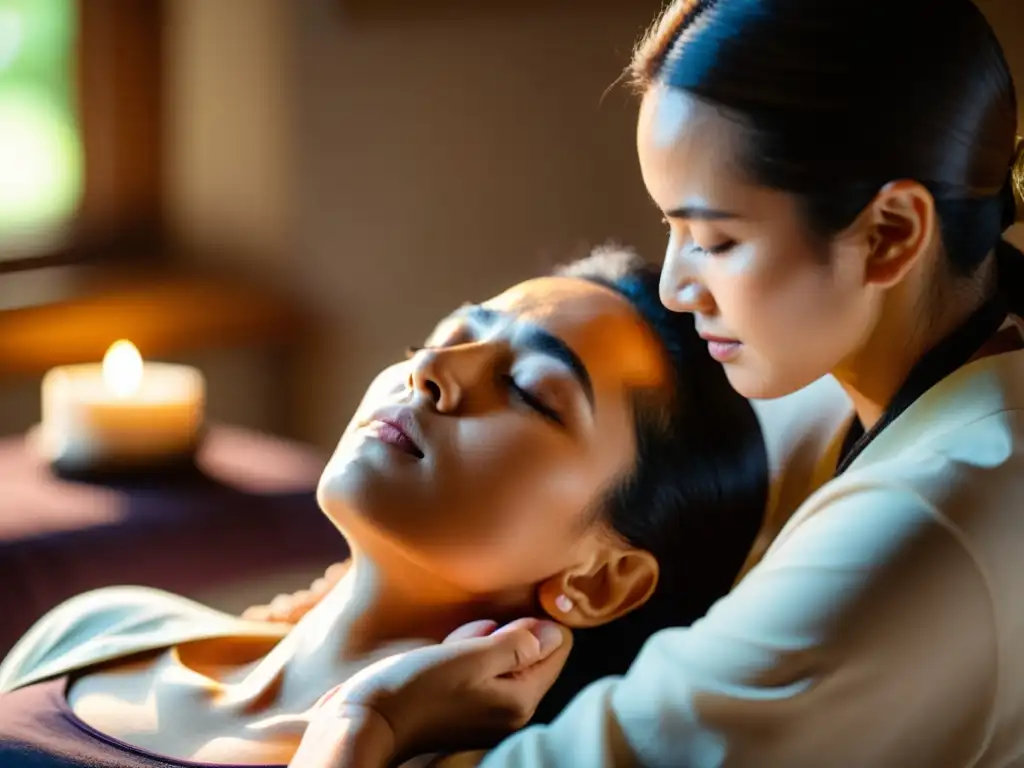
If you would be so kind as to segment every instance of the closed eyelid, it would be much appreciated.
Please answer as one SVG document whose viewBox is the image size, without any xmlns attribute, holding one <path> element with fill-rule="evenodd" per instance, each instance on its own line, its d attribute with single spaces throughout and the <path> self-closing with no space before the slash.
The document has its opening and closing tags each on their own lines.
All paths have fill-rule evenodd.
<svg viewBox="0 0 1024 768">
<path fill-rule="evenodd" d="M 556 360 L 566 366 L 578 384 L 592 412 L 596 409 L 592 382 L 589 372 L 581 359 L 562 339 L 538 326 L 526 323 L 516 328 L 510 344 L 524 352 L 536 352 Z M 478 305 L 468 305 L 457 310 L 450 319 L 461 323 L 456 335 L 445 340 L 445 346 L 470 343 L 480 337 L 475 328 L 485 326 L 494 329 L 498 323 L 507 323 L 512 326 L 518 326 L 516 318 L 505 313 Z M 464 333 L 469 339 L 456 341 Z M 442 329 L 446 321 L 438 325 L 438 330 Z"/>
</svg>

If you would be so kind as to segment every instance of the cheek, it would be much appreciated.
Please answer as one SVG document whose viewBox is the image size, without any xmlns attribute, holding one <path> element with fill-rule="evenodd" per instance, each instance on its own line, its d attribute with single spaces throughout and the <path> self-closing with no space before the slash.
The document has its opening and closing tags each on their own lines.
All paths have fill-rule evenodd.
<svg viewBox="0 0 1024 768">
<path fill-rule="evenodd" d="M 773 338 L 765 342 L 781 345 L 793 352 L 806 351 L 818 356 L 842 356 L 857 334 L 857 329 L 863 321 L 863 292 L 855 285 L 844 279 L 826 262 L 801 259 L 802 263 L 794 264 L 790 269 L 771 272 L 750 289 L 750 293 L 760 297 L 760 317 L 756 326 L 764 334 L 771 334 Z M 755 296 L 749 296 L 750 302 L 756 301 Z"/>
<path fill-rule="evenodd" d="M 437 540 L 438 552 L 456 581 L 478 591 L 534 583 L 562 569 L 579 538 L 582 517 L 602 487 L 593 465 L 569 441 L 559 436 L 553 440 L 535 439 L 517 444 L 517 450 L 509 450 L 512 440 L 499 446 L 491 431 L 491 447 L 459 452 L 463 459 L 460 471 L 448 473 L 442 495 L 448 499 L 445 527 L 451 535 Z"/>
<path fill-rule="evenodd" d="M 452 569 L 452 580 L 475 592 L 488 592 L 536 584 L 567 567 L 573 560 L 573 554 L 583 531 L 581 523 L 585 505 L 553 503 L 550 499 L 522 497 L 520 505 L 492 509 L 488 506 L 489 524 L 477 537 L 465 537 L 460 543 L 446 549 L 444 560 L 445 567 Z"/>
<path fill-rule="evenodd" d="M 870 308 L 865 302 L 865 295 L 854 282 L 841 275 L 816 254 L 789 255 L 775 253 L 751 262 L 749 269 L 722 276 L 717 297 L 727 327 L 746 343 L 745 358 L 725 369 L 735 388 L 748 397 L 775 397 L 794 391 L 829 373 L 861 343 L 865 330 L 870 324 Z"/>
<path fill-rule="evenodd" d="M 533 440 L 504 444 L 491 433 L 472 447 L 468 446 L 453 457 L 462 466 L 440 472 L 445 477 L 442 492 L 470 515 L 480 529 L 496 537 L 514 534 L 522 528 L 537 529 L 537 523 L 545 520 L 548 513 L 552 523 L 556 523 L 561 510 L 580 510 L 593 495 L 595 483 L 593 470 L 582 456 L 565 440 Z"/>
</svg>

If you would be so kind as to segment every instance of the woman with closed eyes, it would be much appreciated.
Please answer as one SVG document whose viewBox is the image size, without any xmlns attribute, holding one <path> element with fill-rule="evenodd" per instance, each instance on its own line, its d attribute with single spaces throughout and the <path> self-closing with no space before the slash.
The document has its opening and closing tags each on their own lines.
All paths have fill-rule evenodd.
<svg viewBox="0 0 1024 768">
<path fill-rule="evenodd" d="M 1009 228 L 1024 220 L 1024 144 L 1015 82 L 995 30 L 972 0 L 673 0 L 636 48 L 629 74 L 640 95 L 635 148 L 646 189 L 668 225 L 660 295 L 665 308 L 693 318 L 697 331 L 737 392 L 753 400 L 788 401 L 789 417 L 765 426 L 772 457 L 784 434 L 824 436 L 816 450 L 783 454 L 763 537 L 742 580 L 699 621 L 655 633 L 626 673 L 588 685 L 552 723 L 514 733 L 480 759 L 483 766 L 635 766 L 835 768 L 1000 768 L 1024 765 L 1024 417 L 1024 258 Z M 524 658 L 510 658 L 466 640 L 410 651 L 341 688 L 325 704 L 295 762 L 303 768 L 374 766 L 427 745 L 466 747 L 501 721 L 512 731 L 535 704 L 565 652 L 523 644 Z M 1012 3 L 984 3 L 1013 24 Z"/>
<path fill-rule="evenodd" d="M 759 427 L 749 404 L 732 390 L 686 318 L 666 311 L 658 301 L 658 272 L 626 252 L 608 250 L 547 277 L 526 281 L 485 302 L 460 308 L 440 322 L 421 347 L 377 376 L 322 475 L 318 497 L 324 512 L 347 538 L 354 556 L 346 574 L 294 627 L 232 618 L 164 593 L 132 588 L 103 590 L 72 600 L 43 619 L 10 654 L 0 671 L 0 766 L 109 766 L 282 765 L 291 761 L 314 708 L 325 693 L 378 660 L 413 646 L 439 641 L 467 622 L 481 635 L 518 615 L 550 616 L 578 629 L 576 650 L 536 717 L 549 721 L 575 692 L 595 678 L 624 672 L 647 637 L 658 628 L 697 620 L 734 582 L 762 520 L 767 494 L 767 463 Z M 557 628 L 542 621 L 520 622 L 542 646 L 562 640 Z M 501 633 L 482 640 L 501 645 Z"/>
</svg>

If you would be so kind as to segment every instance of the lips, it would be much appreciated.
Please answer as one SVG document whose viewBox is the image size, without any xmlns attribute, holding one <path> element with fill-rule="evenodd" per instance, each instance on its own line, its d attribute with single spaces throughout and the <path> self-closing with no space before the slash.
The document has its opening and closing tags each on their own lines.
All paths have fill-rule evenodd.
<svg viewBox="0 0 1024 768">
<path fill-rule="evenodd" d="M 742 346 L 741 342 L 735 339 L 700 332 L 699 335 L 707 344 L 709 353 L 713 359 L 719 362 L 724 363 L 730 362 L 736 359 Z"/>
<path fill-rule="evenodd" d="M 726 344 L 736 344 L 741 343 L 736 339 L 730 338 L 722 336 L 718 336 L 701 332 L 699 335 L 703 340 L 709 343 Z"/>
<path fill-rule="evenodd" d="M 365 430 L 381 441 L 398 449 L 418 459 L 422 459 L 425 455 L 422 448 L 423 440 L 414 414 L 410 408 L 395 408 L 382 410 L 373 414 L 366 423 Z"/>
</svg>

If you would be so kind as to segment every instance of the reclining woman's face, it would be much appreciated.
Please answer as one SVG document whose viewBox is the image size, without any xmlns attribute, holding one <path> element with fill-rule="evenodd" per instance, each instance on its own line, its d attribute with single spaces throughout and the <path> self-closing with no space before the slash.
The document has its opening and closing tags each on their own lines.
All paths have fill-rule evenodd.
<svg viewBox="0 0 1024 768">
<path fill-rule="evenodd" d="M 458 588 L 481 595 L 534 585 L 592 557 L 614 534 L 594 517 L 603 493 L 632 468 L 636 456 L 634 398 L 638 390 L 664 390 L 669 375 L 660 344 L 630 303 L 613 291 L 577 278 L 551 277 L 525 282 L 484 303 L 459 309 L 440 322 L 419 351 L 383 372 L 372 384 L 323 475 L 319 490 L 321 507 L 349 539 L 354 549 L 407 558 Z"/>
</svg>

